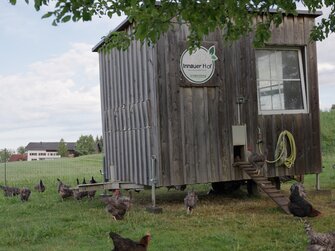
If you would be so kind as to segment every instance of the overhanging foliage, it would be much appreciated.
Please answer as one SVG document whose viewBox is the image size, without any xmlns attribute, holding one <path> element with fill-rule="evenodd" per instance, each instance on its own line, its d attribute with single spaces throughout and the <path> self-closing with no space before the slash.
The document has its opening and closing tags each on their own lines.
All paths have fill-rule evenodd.
<svg viewBox="0 0 335 251">
<path fill-rule="evenodd" d="M 55 4 L 53 10 L 44 14 L 42 18 L 53 17 L 53 25 L 67 22 L 71 20 L 75 22 L 80 21 L 91 21 L 93 16 L 107 16 L 111 18 L 115 15 L 126 15 L 131 23 L 135 23 L 135 28 L 132 33 L 128 34 L 122 33 L 111 33 L 106 40 L 110 48 L 127 49 L 130 41 L 134 39 L 151 43 L 155 43 L 162 34 L 168 30 L 173 23 L 184 23 L 189 26 L 190 32 L 188 39 L 188 45 L 192 48 L 198 47 L 203 37 L 218 28 L 224 30 L 224 40 L 233 41 L 250 32 L 255 31 L 254 42 L 254 46 L 262 46 L 270 37 L 269 29 L 272 23 L 277 26 L 283 22 L 283 15 L 296 14 L 297 3 L 300 3 L 312 12 L 323 7 L 329 7 L 331 10 L 327 18 L 322 19 L 314 28 L 311 34 L 311 40 L 317 41 L 325 39 L 330 33 L 334 32 L 335 26 L 335 1 L 309 0 L 302 1 L 286 0 L 273 0 L 269 1 L 255 0 L 251 1 L 247 0 L 178 0 L 163 0 L 159 2 L 152 0 L 144 0 L 140 1 L 132 0 L 122 0 L 118 1 L 112 0 L 33 0 L 35 8 L 38 12 L 43 5 Z M 259 15 L 267 16 L 254 25 L 252 18 Z M 16 0 L 9 0 L 11 4 L 16 4 Z M 25 0 L 28 4 L 30 0 Z"/>
</svg>

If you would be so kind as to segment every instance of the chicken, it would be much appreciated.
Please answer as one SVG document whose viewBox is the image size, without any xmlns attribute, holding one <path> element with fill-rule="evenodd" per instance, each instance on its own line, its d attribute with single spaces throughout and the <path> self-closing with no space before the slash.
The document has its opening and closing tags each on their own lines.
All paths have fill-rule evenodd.
<svg viewBox="0 0 335 251">
<path fill-rule="evenodd" d="M 88 196 L 91 200 L 92 199 L 95 197 L 96 191 L 95 190 L 93 191 L 88 191 Z M 89 182 L 90 184 L 94 184 L 97 183 L 94 178 L 93 175 L 91 179 Z"/>
<path fill-rule="evenodd" d="M 192 214 L 193 209 L 195 208 L 198 200 L 198 197 L 194 191 L 189 191 L 185 198 L 184 199 L 184 203 L 187 210 L 187 214 Z"/>
<path fill-rule="evenodd" d="M 306 196 L 303 185 L 301 184 L 293 184 L 291 187 L 291 193 L 289 199 L 290 201 L 288 205 L 289 211 L 295 216 L 300 217 L 304 217 L 308 216 L 309 217 L 315 217 L 321 214 L 318 210 L 314 209 L 313 206 L 302 196 Z"/>
<path fill-rule="evenodd" d="M 77 199 L 75 200 L 80 200 L 85 197 L 87 196 L 87 192 L 81 192 L 80 193 L 79 188 L 75 188 L 77 189 L 72 189 L 73 193 L 73 198 Z M 80 185 L 79 179 L 77 177 L 77 185 Z M 85 182 L 85 177 L 84 180 Z"/>
<path fill-rule="evenodd" d="M 304 220 L 305 229 L 309 242 L 309 244 L 307 248 L 308 251 L 334 251 L 335 249 L 335 231 L 326 233 L 322 233 L 314 232 L 310 224 L 307 220 Z"/>
<path fill-rule="evenodd" d="M 263 154 L 259 154 L 255 152 L 249 152 L 248 160 L 251 165 L 256 168 L 257 174 L 258 175 L 260 174 L 261 170 L 261 169 L 264 165 L 265 161 L 265 156 Z"/>
<path fill-rule="evenodd" d="M 114 220 L 122 220 L 129 209 L 131 205 L 131 194 L 130 192 L 130 197 L 122 196 L 120 196 L 120 193 L 115 192 L 113 196 L 114 197 L 103 197 L 102 200 L 106 205 L 106 211 L 111 214 L 112 214 Z M 118 189 L 115 191 L 119 191 Z"/>
<path fill-rule="evenodd" d="M 44 192 L 45 190 L 45 186 L 42 181 L 41 179 L 38 184 L 34 187 L 36 191 L 37 190 L 39 192 Z"/>
<path fill-rule="evenodd" d="M 297 187 L 297 188 L 299 192 L 299 196 L 305 199 L 307 198 L 306 192 L 304 187 L 302 183 L 298 182 L 294 183 L 291 187 L 290 190 L 291 194 L 293 190 Z"/>
<path fill-rule="evenodd" d="M 1 188 L 4 192 L 4 196 L 9 197 L 11 197 L 16 196 L 20 194 L 20 189 L 16 187 L 2 186 L 0 186 L 0 190 Z"/>
<path fill-rule="evenodd" d="M 57 179 L 59 183 L 58 186 L 58 192 L 62 199 L 63 201 L 66 198 L 73 196 L 73 192 L 71 188 L 67 185 L 62 182 L 58 177 Z"/>
<path fill-rule="evenodd" d="M 87 197 L 88 196 L 88 192 L 86 191 L 81 192 L 83 193 L 83 197 Z M 85 177 L 84 176 L 82 183 L 83 184 L 87 184 L 86 181 Z"/>
<path fill-rule="evenodd" d="M 28 201 L 29 197 L 31 193 L 31 190 L 29 188 L 23 187 L 25 188 L 20 189 L 20 197 L 22 202 L 27 201 Z"/>
<path fill-rule="evenodd" d="M 140 239 L 141 240 L 137 242 L 127 238 L 124 238 L 117 234 L 112 232 L 110 232 L 109 235 L 111 239 L 112 239 L 114 244 L 114 249 L 111 251 L 146 251 L 148 247 L 151 237 L 150 233 L 148 233 Z"/>
<path fill-rule="evenodd" d="M 171 186 L 167 186 L 168 191 L 170 191 L 170 189 L 174 188 L 175 190 L 184 191 L 186 189 L 186 185 L 175 185 L 177 186 L 172 185 Z"/>
</svg>

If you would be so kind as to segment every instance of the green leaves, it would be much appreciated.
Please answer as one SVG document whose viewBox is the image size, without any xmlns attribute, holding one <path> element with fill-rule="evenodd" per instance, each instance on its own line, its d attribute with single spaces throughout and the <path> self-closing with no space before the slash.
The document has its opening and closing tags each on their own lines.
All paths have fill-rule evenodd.
<svg viewBox="0 0 335 251">
<path fill-rule="evenodd" d="M 263 46 L 266 41 L 270 38 L 270 29 L 272 25 L 279 26 L 282 22 L 285 15 L 291 14 L 296 15 L 296 10 L 298 2 L 306 7 L 312 12 L 324 6 L 328 7 L 331 11 L 328 17 L 322 20 L 314 28 L 311 34 L 311 40 L 322 40 L 335 31 L 335 2 L 329 0 L 325 1 L 317 0 L 306 0 L 302 2 L 299 0 L 274 0 L 270 1 L 262 0 L 227 0 L 223 1 L 219 0 L 200 0 L 196 1 L 192 0 L 162 0 L 157 3 L 153 0 L 144 0 L 140 1 L 134 0 L 54 0 L 55 4 L 52 10 L 43 15 L 42 18 L 46 18 L 53 17 L 52 24 L 55 25 L 71 21 L 91 21 L 93 16 L 107 16 L 111 18 L 115 15 L 120 15 L 125 14 L 130 22 L 134 23 L 134 31 L 130 34 L 112 34 L 113 39 L 108 40 L 110 44 L 108 47 L 124 48 L 134 39 L 150 43 L 156 43 L 160 36 L 169 30 L 171 27 L 182 24 L 186 24 L 189 29 L 187 36 L 187 43 L 191 50 L 199 47 L 204 37 L 217 29 L 223 30 L 223 40 L 230 41 L 236 40 L 252 32 L 255 32 L 254 41 L 254 46 Z M 37 11 L 42 7 L 49 4 L 50 0 L 34 0 L 34 6 Z M 8 0 L 11 4 L 15 5 L 18 0 Z M 255 20 L 259 15 L 267 18 L 257 19 L 257 24 Z M 25 0 L 27 4 L 30 0 Z"/>
<path fill-rule="evenodd" d="M 53 12 L 48 12 L 42 16 L 42 19 L 47 18 L 48 18 L 53 15 Z"/>
<path fill-rule="evenodd" d="M 65 23 L 66 22 L 70 21 L 71 19 L 71 15 L 66 15 L 68 16 L 64 16 L 61 20 L 61 22 Z"/>
</svg>

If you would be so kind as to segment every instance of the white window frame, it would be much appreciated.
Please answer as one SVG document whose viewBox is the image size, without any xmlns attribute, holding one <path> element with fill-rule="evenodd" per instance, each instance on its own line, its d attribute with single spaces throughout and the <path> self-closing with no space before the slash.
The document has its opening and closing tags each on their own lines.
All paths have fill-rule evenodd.
<svg viewBox="0 0 335 251">
<path fill-rule="evenodd" d="M 303 68 L 303 62 L 306 64 L 307 62 L 303 60 L 301 50 L 300 48 L 284 47 L 278 47 L 274 48 L 266 47 L 268 48 L 263 48 L 257 50 L 279 51 L 297 51 L 298 53 L 299 68 L 300 74 L 300 81 L 302 94 L 303 104 L 303 109 L 297 109 L 293 110 L 283 109 L 261 110 L 260 107 L 261 107 L 260 102 L 259 81 L 264 81 L 264 79 L 256 79 L 257 91 L 258 114 L 263 115 L 289 114 L 291 114 L 308 113 L 307 96 L 307 80 L 305 80 L 305 76 L 307 76 L 307 75 L 304 69 L 308 67 Z M 257 67 L 257 61 L 255 61 L 256 67 L 256 71 L 258 70 Z M 277 81 L 274 79 L 268 79 L 266 80 L 273 81 Z M 256 48 L 255 53 L 258 53 Z"/>
</svg>

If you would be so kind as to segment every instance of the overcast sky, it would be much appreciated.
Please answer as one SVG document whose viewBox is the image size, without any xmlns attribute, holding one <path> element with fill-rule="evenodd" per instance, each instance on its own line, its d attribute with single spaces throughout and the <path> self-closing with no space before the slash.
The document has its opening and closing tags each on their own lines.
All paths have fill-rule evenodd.
<svg viewBox="0 0 335 251">
<path fill-rule="evenodd" d="M 50 141 L 59 141 L 62 137 L 66 142 L 75 141 L 82 135 L 92 134 L 94 137 L 102 134 L 101 121 L 98 54 L 91 52 L 92 47 L 99 42 L 101 38 L 118 25 L 124 19 L 118 17 L 111 19 L 96 19 L 91 22 L 70 23 L 62 24 L 56 27 L 51 25 L 51 19 L 40 19 L 44 12 L 36 12 L 31 5 L 27 6 L 22 0 L 15 6 L 10 5 L 7 1 L 0 1 L 0 124 L 0 149 L 7 148 L 16 150 L 19 146 L 26 146 L 29 142 Z M 335 35 L 322 42 L 318 42 L 318 60 L 320 95 L 320 109 L 329 109 L 331 104 L 335 103 Z"/>
</svg>

